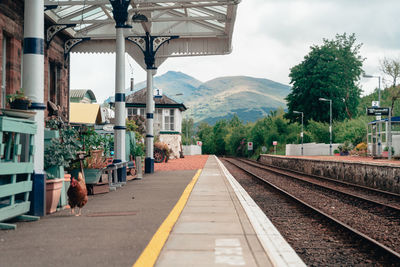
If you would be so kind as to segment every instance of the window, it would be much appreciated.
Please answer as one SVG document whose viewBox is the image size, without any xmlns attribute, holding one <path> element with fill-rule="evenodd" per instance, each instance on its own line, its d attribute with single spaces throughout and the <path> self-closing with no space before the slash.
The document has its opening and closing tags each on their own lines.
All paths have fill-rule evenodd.
<svg viewBox="0 0 400 267">
<path fill-rule="evenodd" d="M 137 114 L 137 109 L 135 108 L 128 108 L 128 116 L 132 116 Z"/>
<path fill-rule="evenodd" d="M 138 115 L 145 116 L 145 109 L 143 108 L 137 109 L 139 108 L 128 108 L 128 116 Z"/>
<path fill-rule="evenodd" d="M 174 126 L 174 109 L 168 109 L 164 110 L 164 130 L 169 131 L 174 131 L 175 127 Z"/>
<path fill-rule="evenodd" d="M 158 108 L 156 110 L 155 108 L 154 119 L 154 132 L 157 133 L 162 130 L 162 109 Z"/>
<path fill-rule="evenodd" d="M 61 105 L 61 94 L 59 86 L 60 72 L 60 68 L 57 64 L 53 62 L 49 62 L 49 78 L 48 76 L 49 82 L 48 99 L 57 105 Z"/>
<path fill-rule="evenodd" d="M 2 48 L 2 67 L 1 94 L 1 98 L 0 100 L 2 109 L 3 108 L 5 108 L 6 104 L 6 98 L 7 78 L 7 72 L 8 74 L 7 65 L 7 45 L 8 39 L 3 33 Z"/>
</svg>

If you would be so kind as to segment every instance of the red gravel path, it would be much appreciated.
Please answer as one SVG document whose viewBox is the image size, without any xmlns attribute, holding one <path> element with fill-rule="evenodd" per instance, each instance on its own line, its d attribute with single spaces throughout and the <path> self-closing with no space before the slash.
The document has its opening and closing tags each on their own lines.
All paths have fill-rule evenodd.
<svg viewBox="0 0 400 267">
<path fill-rule="evenodd" d="M 174 159 L 169 160 L 167 163 L 155 163 L 154 166 L 155 171 L 163 171 L 184 170 L 195 170 L 204 168 L 204 166 L 208 158 L 208 155 L 195 155 L 191 156 L 185 156 L 184 158 Z"/>
</svg>

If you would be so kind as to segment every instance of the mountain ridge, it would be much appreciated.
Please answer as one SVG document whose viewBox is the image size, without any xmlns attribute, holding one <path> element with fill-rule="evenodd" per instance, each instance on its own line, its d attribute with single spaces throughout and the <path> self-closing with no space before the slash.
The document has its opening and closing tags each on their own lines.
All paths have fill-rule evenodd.
<svg viewBox="0 0 400 267">
<path fill-rule="evenodd" d="M 182 72 L 169 71 L 164 74 L 154 77 L 154 86 L 159 89 L 162 89 L 163 93 L 178 102 L 184 103 L 188 110 L 184 112 L 184 117 L 193 119 L 195 123 L 205 122 L 213 124 L 219 119 L 228 119 L 236 113 L 243 122 L 253 122 L 262 117 L 279 108 L 286 108 L 286 103 L 285 98 L 289 93 L 291 87 L 268 79 L 245 76 L 230 76 L 218 77 L 205 82 L 204 83 Z M 147 86 L 145 81 L 135 85 L 135 91 L 142 89 Z M 128 96 L 131 92 L 129 89 L 125 91 Z"/>
</svg>

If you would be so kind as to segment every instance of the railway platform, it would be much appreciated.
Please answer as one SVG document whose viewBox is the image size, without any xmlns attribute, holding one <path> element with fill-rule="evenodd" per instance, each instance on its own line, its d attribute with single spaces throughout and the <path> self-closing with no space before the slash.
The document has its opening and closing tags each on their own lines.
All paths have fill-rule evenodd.
<svg viewBox="0 0 400 267">
<path fill-rule="evenodd" d="M 1 265 L 8 266 L 176 266 L 304 266 L 303 262 L 286 242 L 264 214 L 219 161 L 215 156 L 209 156 L 202 170 L 191 169 L 168 171 L 157 171 L 153 174 L 147 175 L 141 180 L 129 181 L 126 186 L 108 194 L 91 196 L 80 217 L 70 216 L 67 209 L 42 218 L 37 222 L 17 222 L 17 231 L 0 231 L 0 253 Z"/>
</svg>

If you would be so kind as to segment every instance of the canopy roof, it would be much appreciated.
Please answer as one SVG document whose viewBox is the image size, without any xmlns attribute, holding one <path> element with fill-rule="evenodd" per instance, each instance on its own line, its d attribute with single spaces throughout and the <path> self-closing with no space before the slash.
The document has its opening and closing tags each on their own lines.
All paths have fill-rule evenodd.
<svg viewBox="0 0 400 267">
<path fill-rule="evenodd" d="M 145 36 L 147 31 L 151 36 L 179 36 L 179 38 L 171 40 L 159 48 L 156 57 L 156 68 L 168 57 L 179 56 L 217 55 L 230 53 L 234 22 L 235 22 L 237 5 L 241 0 L 131 0 L 128 9 L 128 24 L 133 27 L 125 30 L 125 37 L 132 37 Z M 111 4 L 109 0 L 45 0 L 46 14 L 55 24 L 77 24 L 65 30 L 74 38 L 91 38 L 73 47 L 72 52 L 115 52 L 115 37 L 116 33 Z M 145 69 L 143 54 L 138 45 L 126 41 L 126 51 Z M 145 18 L 148 22 L 131 21 L 135 14 L 137 18 Z"/>
<path fill-rule="evenodd" d="M 95 104 L 75 103 L 70 103 L 70 123 L 75 124 L 90 124 L 90 125 L 103 123 L 104 122 L 104 118 L 102 118 L 102 116 L 99 104 Z"/>
</svg>

